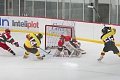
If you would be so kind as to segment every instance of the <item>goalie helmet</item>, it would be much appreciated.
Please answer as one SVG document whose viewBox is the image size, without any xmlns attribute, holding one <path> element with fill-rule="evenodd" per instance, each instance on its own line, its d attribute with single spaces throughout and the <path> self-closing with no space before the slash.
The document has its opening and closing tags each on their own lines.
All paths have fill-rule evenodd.
<svg viewBox="0 0 120 80">
<path fill-rule="evenodd" d="M 60 39 L 64 39 L 64 35 L 60 35 Z"/>
<path fill-rule="evenodd" d="M 9 29 L 5 29 L 5 33 L 10 34 L 10 30 Z"/>
</svg>

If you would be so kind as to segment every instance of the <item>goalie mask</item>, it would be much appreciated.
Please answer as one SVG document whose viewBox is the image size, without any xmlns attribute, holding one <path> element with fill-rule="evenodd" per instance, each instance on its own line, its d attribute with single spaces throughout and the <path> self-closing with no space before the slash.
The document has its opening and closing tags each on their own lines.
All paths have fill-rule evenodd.
<svg viewBox="0 0 120 80">
<path fill-rule="evenodd" d="M 60 35 L 60 39 L 64 39 L 65 36 L 64 35 Z"/>
</svg>

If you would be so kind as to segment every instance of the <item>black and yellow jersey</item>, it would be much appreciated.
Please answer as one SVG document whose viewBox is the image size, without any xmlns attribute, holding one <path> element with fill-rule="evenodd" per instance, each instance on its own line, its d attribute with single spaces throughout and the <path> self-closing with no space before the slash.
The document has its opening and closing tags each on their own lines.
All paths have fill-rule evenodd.
<svg viewBox="0 0 120 80">
<path fill-rule="evenodd" d="M 31 33 L 29 35 L 28 33 L 29 39 L 28 38 L 25 42 L 25 46 L 29 48 L 38 48 L 39 47 L 41 43 L 40 39 L 38 39 L 37 34 Z"/>
<path fill-rule="evenodd" d="M 111 28 L 108 30 L 108 33 L 104 34 L 101 36 L 101 40 L 105 43 L 110 42 L 114 42 L 114 35 L 115 33 L 114 28 L 109 27 Z"/>
</svg>

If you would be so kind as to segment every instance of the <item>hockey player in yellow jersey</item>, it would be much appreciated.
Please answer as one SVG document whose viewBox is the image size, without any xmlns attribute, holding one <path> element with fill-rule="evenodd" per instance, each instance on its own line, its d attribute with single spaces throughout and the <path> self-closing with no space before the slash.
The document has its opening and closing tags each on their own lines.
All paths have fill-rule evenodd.
<svg viewBox="0 0 120 80">
<path fill-rule="evenodd" d="M 26 51 L 24 57 L 22 58 L 28 58 L 28 55 L 31 53 L 35 54 L 37 57 L 37 58 L 42 60 L 43 58 L 44 57 L 40 56 L 40 53 L 38 49 L 36 48 L 40 48 L 39 47 L 41 43 L 41 38 L 42 40 L 43 36 L 41 33 L 36 34 L 32 33 L 28 34 L 27 33 L 26 38 L 27 38 L 24 44 L 24 47 Z"/>
<path fill-rule="evenodd" d="M 116 34 L 116 29 L 111 27 L 105 27 L 102 29 L 102 33 L 103 33 L 101 37 L 101 39 L 104 43 L 104 47 L 102 51 L 99 59 L 97 60 L 100 61 L 103 59 L 103 58 L 106 52 L 111 51 L 113 51 L 113 53 L 118 55 L 120 58 L 120 53 L 118 49 L 115 44 L 114 38 L 115 32 Z"/>
</svg>

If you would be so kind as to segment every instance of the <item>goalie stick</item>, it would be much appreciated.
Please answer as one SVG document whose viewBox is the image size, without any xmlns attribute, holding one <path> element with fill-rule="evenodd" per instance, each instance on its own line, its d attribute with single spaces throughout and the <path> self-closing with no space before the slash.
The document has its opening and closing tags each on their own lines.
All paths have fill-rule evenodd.
<svg viewBox="0 0 120 80">
<path fill-rule="evenodd" d="M 87 7 L 93 9 L 94 9 L 97 14 L 97 15 L 99 18 L 101 22 L 104 26 L 105 27 L 106 27 L 104 23 L 103 22 L 103 21 L 95 7 L 93 6 L 88 5 Z"/>
</svg>

